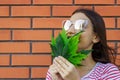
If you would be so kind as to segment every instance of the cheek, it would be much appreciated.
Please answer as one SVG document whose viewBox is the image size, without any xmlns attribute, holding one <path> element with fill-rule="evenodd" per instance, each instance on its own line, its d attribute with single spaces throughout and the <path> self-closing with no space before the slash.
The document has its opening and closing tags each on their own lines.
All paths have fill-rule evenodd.
<svg viewBox="0 0 120 80">
<path fill-rule="evenodd" d="M 80 42 L 78 46 L 80 47 L 78 48 L 85 48 L 89 46 L 92 42 L 92 36 L 89 32 L 89 34 L 84 32 L 81 34 L 80 41 Z"/>
<path fill-rule="evenodd" d="M 93 35 L 93 33 L 92 29 L 89 28 L 85 30 L 81 35 L 81 39 L 92 39 Z"/>
<path fill-rule="evenodd" d="M 90 33 L 83 33 L 81 36 L 80 41 L 86 43 L 88 43 L 92 41 L 93 37 L 94 36 Z"/>
</svg>

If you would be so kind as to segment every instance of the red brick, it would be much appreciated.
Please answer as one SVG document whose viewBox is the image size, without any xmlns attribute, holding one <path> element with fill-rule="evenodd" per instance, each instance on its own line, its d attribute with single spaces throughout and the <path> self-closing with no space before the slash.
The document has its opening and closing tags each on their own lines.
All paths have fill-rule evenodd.
<svg viewBox="0 0 120 80">
<path fill-rule="evenodd" d="M 80 7 L 83 8 L 87 8 L 92 9 L 92 7 L 90 6 L 53 6 L 53 16 L 71 16 L 72 12 L 75 10 Z"/>
<path fill-rule="evenodd" d="M 30 49 L 29 48 L 29 43 L 25 42 L 1 42 L 0 45 L 0 53 L 28 53 Z"/>
<path fill-rule="evenodd" d="M 13 40 L 50 40 L 51 38 L 52 31 L 48 30 L 14 30 L 13 33 Z"/>
<path fill-rule="evenodd" d="M 10 30 L 0 30 L 0 40 L 10 40 L 11 39 L 10 36 Z"/>
<path fill-rule="evenodd" d="M 50 7 L 48 6 L 13 6 L 12 9 L 11 13 L 12 11 L 12 16 L 50 16 Z"/>
<path fill-rule="evenodd" d="M 95 6 L 95 11 L 96 11 L 102 15 L 103 16 L 120 16 L 120 6 Z"/>
<path fill-rule="evenodd" d="M 0 0 L 0 4 L 30 4 L 31 2 L 31 0 Z"/>
<path fill-rule="evenodd" d="M 106 28 L 115 28 L 115 19 L 113 18 L 104 18 Z"/>
<path fill-rule="evenodd" d="M 67 19 L 69 18 L 34 18 L 33 21 L 33 28 L 61 28 L 62 24 L 62 21 Z M 107 28 L 114 28 L 115 26 L 115 19 L 113 18 L 104 18 L 105 23 Z"/>
<path fill-rule="evenodd" d="M 117 22 L 118 20 L 117 27 L 120 28 L 120 18 L 119 19 L 118 17 Z"/>
<path fill-rule="evenodd" d="M 50 53 L 51 51 L 50 46 L 48 42 L 36 42 L 32 43 L 32 52 L 35 53 Z"/>
<path fill-rule="evenodd" d="M 12 65 L 27 65 L 31 66 L 32 65 L 50 65 L 51 63 L 51 56 L 49 55 L 12 55 Z"/>
<path fill-rule="evenodd" d="M 30 28 L 30 19 L 28 18 L 0 18 L 0 28 Z M 7 23 L 7 24 L 6 25 L 6 23 Z"/>
<path fill-rule="evenodd" d="M 120 55 L 120 42 L 117 47 L 118 47 L 118 52 Z"/>
<path fill-rule="evenodd" d="M 120 30 L 107 30 L 107 40 L 120 40 Z"/>
<path fill-rule="evenodd" d="M 10 62 L 10 56 L 8 55 L 0 55 L 0 66 L 8 66 Z"/>
<path fill-rule="evenodd" d="M 120 4 L 120 0 L 117 0 L 117 4 Z"/>
<path fill-rule="evenodd" d="M 7 6 L 0 6 L 0 16 L 9 16 L 9 7 Z"/>
<path fill-rule="evenodd" d="M 32 68 L 32 72 L 31 75 L 32 73 L 32 78 L 45 78 L 48 70 L 48 68 Z"/>
<path fill-rule="evenodd" d="M 62 24 L 62 21 L 68 19 L 66 18 L 34 18 L 33 21 L 33 28 L 61 28 Z"/>
<path fill-rule="evenodd" d="M 0 68 L 0 78 L 29 78 L 29 69 L 27 68 L 10 68 L 6 67 L 8 68 Z"/>
<path fill-rule="evenodd" d="M 33 3 L 36 4 L 72 4 L 72 0 L 33 0 Z"/>
<path fill-rule="evenodd" d="M 108 44 L 107 42 L 108 46 L 114 49 L 115 47 L 115 43 L 113 42 L 108 42 Z"/>
<path fill-rule="evenodd" d="M 114 4 L 114 0 L 81 0 L 83 1 L 79 0 L 75 0 L 75 4 Z"/>
<path fill-rule="evenodd" d="M 54 33 L 55 39 L 61 31 L 62 30 L 55 30 Z"/>
</svg>

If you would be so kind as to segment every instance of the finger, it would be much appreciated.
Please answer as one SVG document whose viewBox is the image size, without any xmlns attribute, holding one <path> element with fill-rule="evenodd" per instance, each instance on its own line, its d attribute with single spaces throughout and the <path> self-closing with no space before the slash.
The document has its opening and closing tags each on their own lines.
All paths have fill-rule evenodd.
<svg viewBox="0 0 120 80">
<path fill-rule="evenodd" d="M 63 71 L 62 68 L 58 68 L 60 67 L 56 68 L 56 69 L 59 73 L 61 76 L 61 77 L 65 77 L 64 76 L 66 72 L 67 71 Z M 58 77 L 59 77 L 59 76 L 58 75 Z"/>
<path fill-rule="evenodd" d="M 64 70 L 64 69 L 61 65 L 57 60 L 57 58 L 55 58 L 54 61 L 54 65 L 56 66 L 55 69 L 62 72 L 63 74 Z M 58 68 L 59 68 L 59 69 L 58 70 Z"/>
<path fill-rule="evenodd" d="M 56 69 L 60 74 L 61 76 L 65 74 L 66 74 L 67 70 L 59 63 L 55 60 L 59 59 L 57 57 L 54 61 L 55 67 L 56 65 Z"/>
<path fill-rule="evenodd" d="M 75 66 L 67 60 L 61 56 L 58 57 L 63 61 L 64 61 L 64 62 L 66 66 L 65 69 L 66 67 L 66 71 L 69 71 L 67 72 L 71 71 L 71 69 L 75 68 Z"/>
<path fill-rule="evenodd" d="M 68 67 L 68 66 L 63 60 L 58 57 L 57 59 L 56 57 L 56 62 L 59 64 L 61 64 L 59 65 L 65 69 L 69 68 Z"/>
<path fill-rule="evenodd" d="M 53 80 L 58 80 L 58 79 L 57 75 L 53 74 L 51 75 L 52 79 Z"/>
<path fill-rule="evenodd" d="M 68 67 L 72 65 L 70 62 L 61 56 L 58 56 L 58 58 L 60 58 L 67 66 Z"/>
<path fill-rule="evenodd" d="M 55 74 L 59 72 L 55 69 L 55 65 L 52 65 L 50 66 L 48 71 L 52 74 Z"/>
<path fill-rule="evenodd" d="M 56 74 L 59 72 L 55 69 L 57 67 L 53 64 L 50 66 L 48 71 L 51 76 L 52 79 L 50 80 L 58 80 L 58 78 Z"/>
</svg>

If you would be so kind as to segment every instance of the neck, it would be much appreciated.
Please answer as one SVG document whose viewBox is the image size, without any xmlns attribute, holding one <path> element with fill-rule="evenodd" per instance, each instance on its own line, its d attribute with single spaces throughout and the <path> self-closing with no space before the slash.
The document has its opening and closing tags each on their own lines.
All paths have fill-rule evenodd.
<svg viewBox="0 0 120 80">
<path fill-rule="evenodd" d="M 77 67 L 77 68 L 79 72 L 81 77 L 85 75 L 93 69 L 93 68 L 96 64 L 96 62 L 92 59 L 91 52 L 88 56 L 82 63 L 83 66 Z"/>
<path fill-rule="evenodd" d="M 90 53 L 87 58 L 83 61 L 82 62 L 83 66 L 91 66 L 96 64 L 96 63 L 93 59 L 91 53 Z"/>
</svg>

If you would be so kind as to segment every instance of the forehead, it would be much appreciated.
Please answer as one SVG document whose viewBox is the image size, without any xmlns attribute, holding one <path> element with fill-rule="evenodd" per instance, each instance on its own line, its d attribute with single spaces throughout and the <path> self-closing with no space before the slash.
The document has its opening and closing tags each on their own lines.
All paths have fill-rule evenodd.
<svg viewBox="0 0 120 80">
<path fill-rule="evenodd" d="M 80 19 L 87 20 L 88 20 L 88 26 L 92 26 L 91 20 L 83 13 L 79 12 L 80 13 L 75 13 L 75 14 L 71 16 L 70 20 L 73 22 L 75 22 L 75 21 Z"/>
<path fill-rule="evenodd" d="M 80 13 L 75 13 L 75 14 L 71 16 L 70 20 L 74 22 L 75 21 L 79 19 L 83 19 L 88 20 L 90 19 L 83 13 L 78 12 Z"/>
</svg>

